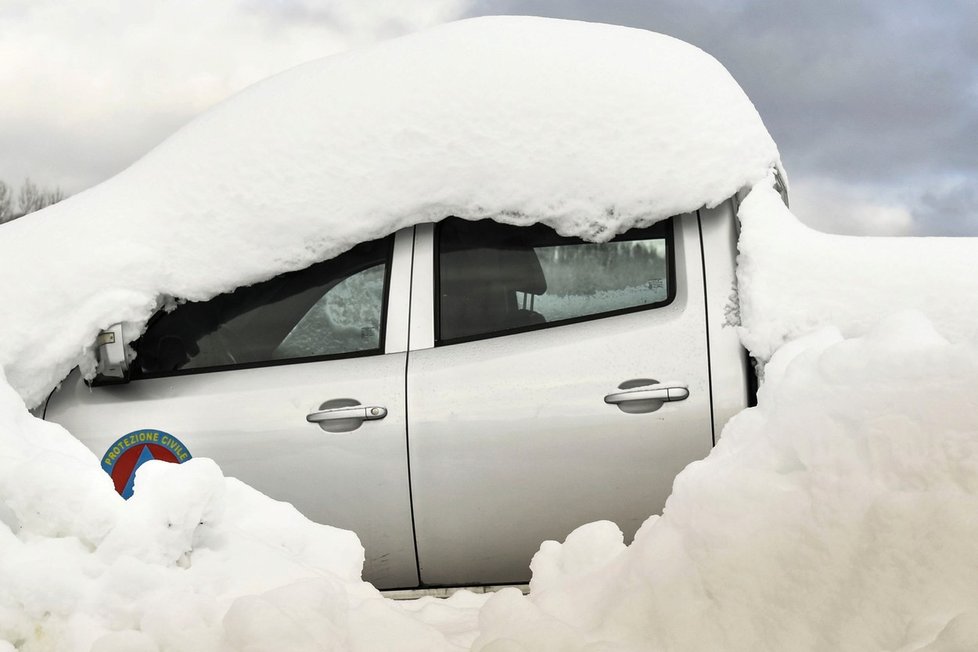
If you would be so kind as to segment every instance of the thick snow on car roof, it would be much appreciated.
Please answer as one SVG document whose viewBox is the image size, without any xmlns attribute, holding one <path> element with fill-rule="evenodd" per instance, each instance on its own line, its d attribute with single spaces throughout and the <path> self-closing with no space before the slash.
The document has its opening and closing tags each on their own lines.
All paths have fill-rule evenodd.
<svg viewBox="0 0 978 652">
<path fill-rule="evenodd" d="M 83 363 L 98 330 L 118 321 L 133 322 L 126 337 L 134 337 L 165 296 L 199 300 L 337 255 L 355 243 L 383 236 L 401 227 L 454 215 L 515 223 L 544 222 L 564 233 L 600 240 L 631 227 L 720 202 L 761 179 L 778 163 L 778 151 L 751 103 L 720 63 L 695 47 L 664 35 L 614 26 L 521 17 L 493 17 L 459 22 L 357 51 L 306 64 L 262 82 L 197 118 L 130 168 L 97 187 L 0 229 L 0 261 L 10 278 L 28 268 L 44 285 L 8 283 L 0 287 L 0 303 L 8 307 L 1 323 L 0 362 L 14 387 L 33 405 L 76 364 Z"/>
</svg>

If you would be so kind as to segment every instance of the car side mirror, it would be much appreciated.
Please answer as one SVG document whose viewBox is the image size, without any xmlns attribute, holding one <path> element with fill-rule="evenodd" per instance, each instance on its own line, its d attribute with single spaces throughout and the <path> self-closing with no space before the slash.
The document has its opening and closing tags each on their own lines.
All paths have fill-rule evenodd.
<svg viewBox="0 0 978 652">
<path fill-rule="evenodd" d="M 126 383 L 129 379 L 129 355 L 123 337 L 123 327 L 121 323 L 117 323 L 99 333 L 96 343 L 96 356 L 97 360 L 96 373 L 94 380 L 94 384 Z"/>
</svg>

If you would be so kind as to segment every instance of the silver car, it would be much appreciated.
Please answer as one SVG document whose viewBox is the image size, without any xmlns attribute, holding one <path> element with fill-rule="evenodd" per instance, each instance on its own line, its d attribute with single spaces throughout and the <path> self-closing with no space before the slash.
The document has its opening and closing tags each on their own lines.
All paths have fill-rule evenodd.
<svg viewBox="0 0 978 652">
<path fill-rule="evenodd" d="M 646 517 L 661 510 L 678 471 L 708 453 L 726 419 L 749 403 L 750 373 L 734 329 L 723 325 L 734 282 L 736 227 L 733 199 L 716 208 L 678 216 L 597 245 L 561 236 L 545 226 L 520 227 L 450 218 L 405 229 L 381 240 L 363 243 L 337 258 L 199 303 L 186 303 L 156 316 L 138 342 L 122 383 L 86 385 L 77 371 L 46 402 L 45 418 L 61 423 L 105 459 L 126 433 L 168 432 L 186 455 L 214 458 L 225 471 L 279 500 L 288 501 L 313 520 L 356 531 L 366 548 L 365 578 L 382 588 L 525 583 L 530 558 L 543 540 L 564 538 L 574 527 L 600 518 L 615 521 L 629 538 Z"/>
</svg>

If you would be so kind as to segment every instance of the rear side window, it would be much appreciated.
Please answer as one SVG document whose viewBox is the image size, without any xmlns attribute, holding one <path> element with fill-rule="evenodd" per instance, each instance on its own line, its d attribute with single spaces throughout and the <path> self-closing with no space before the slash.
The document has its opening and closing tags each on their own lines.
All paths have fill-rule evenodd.
<svg viewBox="0 0 978 652">
<path fill-rule="evenodd" d="M 514 227 L 486 220 L 474 222 L 449 217 L 437 227 L 438 300 L 437 304 L 438 344 L 444 344 L 540 328 L 668 305 L 675 296 L 672 219 L 651 227 L 629 231 L 610 242 L 597 244 L 559 235 L 547 226 Z"/>
<path fill-rule="evenodd" d="M 134 378 L 190 371 L 209 370 L 284 362 L 381 353 L 385 318 L 384 311 L 392 238 L 381 240 L 362 244 L 333 259 L 201 302 L 189 302 L 168 313 L 158 314 L 134 346 L 137 354 L 133 368 Z"/>
</svg>

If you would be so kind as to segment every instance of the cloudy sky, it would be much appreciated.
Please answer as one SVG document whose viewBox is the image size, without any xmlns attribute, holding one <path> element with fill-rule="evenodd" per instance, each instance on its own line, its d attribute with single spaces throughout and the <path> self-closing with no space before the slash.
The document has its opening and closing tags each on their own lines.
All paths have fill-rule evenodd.
<svg viewBox="0 0 978 652">
<path fill-rule="evenodd" d="M 120 171 L 198 113 L 254 81 L 304 61 L 457 18 L 485 14 L 530 14 L 614 23 L 664 32 L 696 44 L 723 62 L 753 100 L 779 146 L 792 183 L 792 205 L 799 217 L 824 230 L 864 234 L 978 235 L 978 2 L 971 0 L 916 1 L 824 0 L 817 2 L 757 0 L 211 0 L 203 4 L 194 0 L 0 0 L 0 179 L 17 186 L 25 177 L 75 193 Z"/>
</svg>

